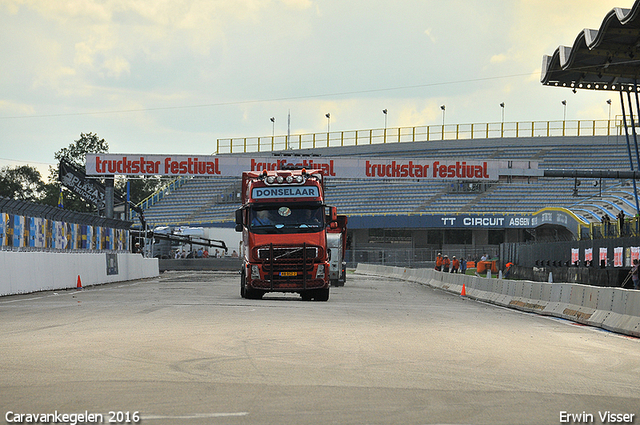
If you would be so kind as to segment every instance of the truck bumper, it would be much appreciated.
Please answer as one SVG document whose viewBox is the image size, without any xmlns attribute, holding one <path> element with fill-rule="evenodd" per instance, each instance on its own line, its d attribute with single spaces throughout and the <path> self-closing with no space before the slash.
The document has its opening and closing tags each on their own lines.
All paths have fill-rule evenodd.
<svg viewBox="0 0 640 425">
<path fill-rule="evenodd" d="M 247 268 L 247 275 L 251 277 L 247 281 L 247 286 L 254 289 L 269 292 L 302 292 L 308 290 L 325 289 L 330 287 L 330 281 L 327 273 L 329 269 L 328 263 L 312 263 L 307 265 L 304 275 L 302 265 L 294 269 L 289 267 L 285 268 L 275 267 L 271 268 L 270 265 L 260 264 L 249 265 Z M 324 273 L 320 273 L 321 270 L 324 269 Z M 259 274 L 254 272 L 259 270 Z"/>
<path fill-rule="evenodd" d="M 249 283 L 249 287 L 256 289 L 275 292 L 300 292 L 305 290 L 318 289 L 324 289 L 329 287 L 329 283 L 320 279 L 315 279 L 307 280 L 305 285 L 299 282 L 291 282 L 276 280 L 272 281 L 268 280 L 264 280 L 252 279 Z"/>
</svg>

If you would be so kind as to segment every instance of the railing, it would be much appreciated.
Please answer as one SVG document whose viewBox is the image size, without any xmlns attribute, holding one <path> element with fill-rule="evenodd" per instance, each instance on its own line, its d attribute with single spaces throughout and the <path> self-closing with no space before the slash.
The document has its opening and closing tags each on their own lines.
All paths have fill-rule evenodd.
<svg viewBox="0 0 640 425">
<path fill-rule="evenodd" d="M 607 223 L 591 223 L 587 226 L 579 226 L 578 233 L 580 240 L 599 239 L 629 237 L 635 237 L 640 236 L 640 217 L 633 217 L 631 218 L 626 218 L 622 226 L 618 219 Z"/>
<path fill-rule="evenodd" d="M 426 141 L 501 138 L 587 136 L 608 136 L 622 134 L 622 118 L 606 120 L 544 121 L 484 123 L 480 124 L 457 124 L 405 127 L 318 133 L 242 138 L 218 139 L 215 154 L 257 152 L 344 146 L 349 146 Z"/>
<path fill-rule="evenodd" d="M 186 182 L 187 178 L 183 177 L 179 177 L 164 185 L 159 189 L 155 192 L 137 204 L 144 210 L 152 206 L 156 203 L 160 201 L 165 196 L 172 192 L 183 185 Z M 132 217 L 138 216 L 132 210 Z"/>
</svg>

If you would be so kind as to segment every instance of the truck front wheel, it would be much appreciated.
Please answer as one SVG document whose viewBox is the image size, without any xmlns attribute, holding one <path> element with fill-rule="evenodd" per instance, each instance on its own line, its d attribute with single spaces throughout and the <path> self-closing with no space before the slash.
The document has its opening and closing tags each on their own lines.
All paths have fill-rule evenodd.
<svg viewBox="0 0 640 425">
<path fill-rule="evenodd" d="M 245 297 L 249 299 L 262 299 L 262 298 L 265 293 L 265 292 L 261 290 L 255 289 L 249 287 L 245 287 Z"/>
<path fill-rule="evenodd" d="M 317 301 L 328 301 L 329 299 L 329 288 L 325 288 L 327 289 L 319 289 L 315 291 L 314 298 Z"/>
<path fill-rule="evenodd" d="M 240 293 L 242 298 L 247 298 L 246 291 L 246 273 L 243 266 L 243 268 L 240 274 L 241 274 L 240 285 Z"/>
</svg>

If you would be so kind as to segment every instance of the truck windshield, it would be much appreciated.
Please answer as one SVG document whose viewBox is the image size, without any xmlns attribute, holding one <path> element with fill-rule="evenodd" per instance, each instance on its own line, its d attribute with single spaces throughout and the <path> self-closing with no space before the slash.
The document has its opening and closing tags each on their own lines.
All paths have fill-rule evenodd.
<svg viewBox="0 0 640 425">
<path fill-rule="evenodd" d="M 269 206 L 251 207 L 249 216 L 250 222 L 250 230 L 255 233 L 299 233 L 318 232 L 324 228 L 324 207 L 320 205 L 292 206 L 273 205 Z"/>
</svg>

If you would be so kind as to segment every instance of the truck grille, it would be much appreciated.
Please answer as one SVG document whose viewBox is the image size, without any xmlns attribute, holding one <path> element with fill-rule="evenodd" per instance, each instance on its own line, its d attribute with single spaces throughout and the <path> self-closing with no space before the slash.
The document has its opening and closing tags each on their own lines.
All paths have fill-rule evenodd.
<svg viewBox="0 0 640 425">
<path fill-rule="evenodd" d="M 322 254 L 319 247 L 309 247 L 305 246 L 293 247 L 285 247 L 265 246 L 257 249 L 257 254 L 258 260 L 262 263 L 261 267 L 264 274 L 264 280 L 254 282 L 253 286 L 268 288 L 272 290 L 286 290 L 305 289 L 322 287 L 324 283 L 323 279 L 316 279 L 314 275 L 314 265 Z"/>
<path fill-rule="evenodd" d="M 302 260 L 304 256 L 304 250 L 306 250 L 306 256 L 307 260 L 315 260 L 318 255 L 318 249 L 315 247 L 309 247 L 305 248 L 301 247 L 273 247 L 273 261 L 282 262 L 287 262 L 291 260 Z M 263 260 L 270 260 L 270 248 L 267 247 L 258 249 L 258 259 Z"/>
</svg>

